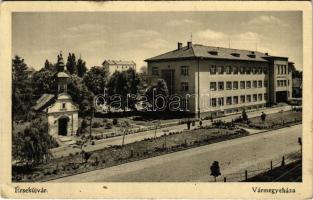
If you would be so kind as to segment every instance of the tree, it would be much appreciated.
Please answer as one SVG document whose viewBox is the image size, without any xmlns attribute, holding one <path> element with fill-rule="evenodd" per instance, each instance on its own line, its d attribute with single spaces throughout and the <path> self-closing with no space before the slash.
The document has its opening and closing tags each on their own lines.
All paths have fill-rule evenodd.
<svg viewBox="0 0 313 200">
<path fill-rule="evenodd" d="M 262 111 L 261 118 L 262 122 L 264 123 L 264 122 L 266 118 L 266 114 L 263 112 Z"/>
<path fill-rule="evenodd" d="M 79 107 L 79 111 L 83 118 L 90 114 L 91 108 L 94 102 L 93 103 L 94 96 L 92 92 L 88 90 L 87 86 L 84 83 L 83 79 L 75 75 L 73 75 L 69 78 L 68 83 L 68 92 L 72 98 L 72 99 Z"/>
<path fill-rule="evenodd" d="M 57 91 L 57 81 L 56 72 L 52 71 L 51 70 L 46 68 L 43 68 L 36 72 L 35 72 L 32 78 L 32 85 L 34 90 L 35 98 L 39 98 L 42 94 L 46 93 L 55 94 Z"/>
<path fill-rule="evenodd" d="M 93 92 L 94 95 L 103 94 L 105 86 L 106 86 L 108 79 L 108 72 L 106 68 L 97 66 L 94 66 L 87 72 L 83 78 L 85 84 L 90 91 Z"/>
<path fill-rule="evenodd" d="M 243 109 L 242 114 L 242 118 L 245 122 L 246 121 L 248 120 L 248 116 L 245 110 L 246 109 Z"/>
<path fill-rule="evenodd" d="M 29 126 L 22 131 L 17 133 L 13 133 L 12 148 L 12 156 L 14 160 L 26 164 L 26 166 L 31 167 L 44 162 L 47 162 L 52 156 L 49 149 L 55 147 L 57 147 L 57 143 L 52 136 L 48 135 L 48 125 L 47 121 L 45 117 L 40 117 L 32 121 Z"/>
<path fill-rule="evenodd" d="M 27 65 L 22 58 L 16 55 L 12 61 L 12 76 L 13 74 L 12 81 L 12 94 L 13 114 L 13 118 L 14 120 L 26 117 L 25 113 L 30 110 L 31 106 L 35 103 L 34 102 L 32 98 L 33 89 L 31 85 L 31 80 L 28 76 L 27 71 Z"/>
<path fill-rule="evenodd" d="M 167 108 L 167 100 L 169 96 L 169 92 L 165 81 L 163 79 L 159 79 L 156 84 L 155 84 L 148 88 L 145 94 L 145 95 L 147 98 L 148 103 L 153 107 L 156 106 L 159 108 L 163 106 L 164 103 Z M 160 100 L 156 100 L 157 95 L 158 96 L 162 96 L 165 100 L 165 102 L 161 102 Z"/>
<path fill-rule="evenodd" d="M 76 65 L 77 70 L 77 74 L 79 77 L 83 77 L 85 74 L 87 70 L 86 66 L 86 62 L 84 61 L 80 58 L 79 58 L 77 62 L 77 67 Z"/>
<path fill-rule="evenodd" d="M 216 183 L 216 176 L 217 178 L 220 174 L 221 176 L 220 169 L 218 161 L 214 161 L 211 166 L 210 168 L 211 172 L 211 174 L 209 175 L 214 176 L 214 179 Z"/>
<path fill-rule="evenodd" d="M 44 69 L 49 70 L 55 72 L 57 71 L 56 66 L 54 65 L 46 59 L 46 60 L 44 64 Z"/>
<path fill-rule="evenodd" d="M 67 71 L 71 74 L 73 74 L 77 73 L 76 58 L 74 53 L 69 53 L 67 60 L 66 67 Z"/>
<path fill-rule="evenodd" d="M 111 99 L 108 99 L 108 103 L 112 106 L 114 107 L 118 107 L 124 110 L 125 112 L 126 108 L 128 108 L 134 110 L 136 109 L 135 105 L 137 102 L 138 90 L 139 92 L 140 79 L 138 75 L 135 71 L 135 70 L 131 68 L 126 71 L 121 72 L 117 71 L 113 73 L 108 82 L 107 87 L 109 96 L 112 97 Z M 117 94 L 120 99 L 120 104 L 113 104 L 111 105 L 111 102 L 115 101 L 112 96 Z"/>
</svg>

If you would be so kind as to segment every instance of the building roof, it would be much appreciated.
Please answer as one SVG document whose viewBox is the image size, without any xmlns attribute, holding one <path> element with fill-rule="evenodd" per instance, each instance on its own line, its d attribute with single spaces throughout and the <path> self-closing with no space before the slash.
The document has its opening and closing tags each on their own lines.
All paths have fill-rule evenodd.
<svg viewBox="0 0 313 200">
<path fill-rule="evenodd" d="M 29 72 L 35 72 L 36 71 L 33 67 L 29 67 L 24 71 Z"/>
<path fill-rule="evenodd" d="M 272 57 L 267 54 L 256 51 L 243 50 L 219 47 L 206 46 L 198 44 L 193 44 L 189 49 L 188 46 L 186 46 L 154 57 L 144 60 L 147 62 L 151 61 L 166 60 L 178 59 L 199 58 L 222 59 L 238 60 L 257 61 L 268 62 L 268 60 L 264 58 L 268 57 Z"/>
<path fill-rule="evenodd" d="M 62 78 L 69 78 L 69 75 L 64 72 L 59 72 L 57 75 L 57 77 Z"/>
<path fill-rule="evenodd" d="M 106 60 L 102 63 L 104 64 L 106 63 L 110 65 L 135 65 L 137 64 L 133 61 L 129 61 L 117 60 Z"/>
<path fill-rule="evenodd" d="M 36 105 L 32 107 L 34 108 L 33 109 L 37 111 L 42 110 L 47 107 L 53 102 L 55 101 L 55 95 L 49 94 L 44 94 L 36 101 Z"/>
</svg>

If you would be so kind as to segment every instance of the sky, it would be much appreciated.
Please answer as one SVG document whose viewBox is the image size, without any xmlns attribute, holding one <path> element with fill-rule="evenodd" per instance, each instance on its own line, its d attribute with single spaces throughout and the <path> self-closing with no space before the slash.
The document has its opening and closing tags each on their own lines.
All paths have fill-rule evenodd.
<svg viewBox="0 0 313 200">
<path fill-rule="evenodd" d="M 211 46 L 228 47 L 239 49 L 256 50 L 272 55 L 289 57 L 289 60 L 295 63 L 296 68 L 302 70 L 302 11 L 248 12 L 224 12 L 201 11 L 197 12 L 74 12 L 70 13 L 60 12 L 12 13 L 12 56 L 17 55 L 21 56 L 29 66 L 39 69 L 43 67 L 46 59 L 53 63 L 56 62 L 58 53 L 62 52 L 65 62 L 70 51 L 87 62 L 87 67 L 100 66 L 104 60 L 132 60 L 136 62 L 138 69 L 146 65 L 145 59 L 173 50 L 177 48 L 177 42 L 182 42 L 184 46 L 191 40 L 195 44 L 199 44 Z"/>
</svg>

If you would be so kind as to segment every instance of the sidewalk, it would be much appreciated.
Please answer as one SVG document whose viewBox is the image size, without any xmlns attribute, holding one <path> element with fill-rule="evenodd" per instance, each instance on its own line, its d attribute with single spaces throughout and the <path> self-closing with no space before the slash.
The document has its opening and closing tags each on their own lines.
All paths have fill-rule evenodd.
<svg viewBox="0 0 313 200">
<path fill-rule="evenodd" d="M 88 152 L 103 149 L 103 148 L 115 145 L 121 145 L 123 136 L 117 136 L 109 138 L 100 140 L 96 140 L 94 145 L 89 145 L 83 148 L 83 150 Z M 148 131 L 141 132 L 130 134 L 125 136 L 124 144 L 134 143 L 132 142 L 140 141 L 147 138 L 153 138 L 155 134 L 155 130 L 150 130 Z M 248 112 L 249 118 L 254 117 L 260 116 L 261 112 L 268 114 L 276 113 L 282 110 L 285 111 L 291 110 L 291 106 L 287 106 L 283 107 L 278 107 L 266 109 L 261 109 L 256 111 Z M 157 129 L 156 133 L 156 137 L 160 137 L 166 133 L 163 131 L 171 132 L 178 132 L 182 131 L 187 130 L 187 124 L 181 124 L 179 125 L 162 128 Z M 52 150 L 55 158 L 63 156 L 67 156 L 70 154 L 74 154 L 81 151 L 80 149 L 71 147 L 63 148 L 59 150 Z M 222 120 L 228 122 L 242 115 L 240 114 L 229 115 L 224 117 L 218 118 L 218 120 Z M 248 129 L 244 128 L 252 134 L 256 134 L 265 130 Z M 203 126 L 211 125 L 211 119 L 202 121 Z M 198 128 L 199 122 L 197 122 L 195 126 L 191 126 L 190 129 L 191 130 Z"/>
</svg>

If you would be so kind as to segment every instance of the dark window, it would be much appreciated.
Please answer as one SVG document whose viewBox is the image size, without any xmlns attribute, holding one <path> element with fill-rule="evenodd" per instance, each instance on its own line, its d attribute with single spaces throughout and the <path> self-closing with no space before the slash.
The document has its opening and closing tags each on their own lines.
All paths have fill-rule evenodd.
<svg viewBox="0 0 313 200">
<path fill-rule="evenodd" d="M 251 67 L 247 66 L 246 69 L 246 74 L 250 74 L 251 72 Z"/>
<path fill-rule="evenodd" d="M 232 67 L 231 66 L 227 66 L 226 69 L 226 74 L 231 74 L 232 70 Z"/>
<path fill-rule="evenodd" d="M 262 88 L 262 81 L 260 79 L 258 82 L 258 88 Z"/>
<path fill-rule="evenodd" d="M 224 67 L 222 66 L 218 66 L 218 74 L 224 74 Z"/>
<path fill-rule="evenodd" d="M 253 101 L 256 102 L 257 100 L 257 94 L 253 94 Z"/>
<path fill-rule="evenodd" d="M 233 99 L 233 104 L 238 104 L 238 96 L 234 96 Z"/>
<path fill-rule="evenodd" d="M 261 98 L 264 96 L 262 94 L 258 94 L 258 100 L 260 101 L 264 100 Z"/>
<path fill-rule="evenodd" d="M 237 66 L 234 66 L 233 69 L 233 74 L 238 74 L 238 70 L 239 71 Z"/>
<path fill-rule="evenodd" d="M 249 89 L 251 88 L 251 81 L 246 81 L 246 88 Z"/>
<path fill-rule="evenodd" d="M 234 81 L 233 84 L 233 89 L 236 90 L 238 89 L 238 81 Z"/>
<path fill-rule="evenodd" d="M 187 66 L 181 66 L 181 75 L 186 76 L 190 75 L 189 74 L 189 67 Z"/>
<path fill-rule="evenodd" d="M 158 68 L 159 67 L 152 67 L 152 75 L 157 75 L 155 76 L 159 75 Z"/>
<path fill-rule="evenodd" d="M 241 103 L 245 103 L 245 95 L 241 95 L 240 97 L 240 101 Z"/>
<path fill-rule="evenodd" d="M 245 68 L 246 67 L 242 66 L 240 68 L 240 74 L 245 74 Z"/>
<path fill-rule="evenodd" d="M 224 104 L 224 99 L 225 98 L 222 97 L 218 98 L 218 102 L 219 106 L 223 106 Z"/>
<path fill-rule="evenodd" d="M 247 102 L 251 102 L 251 95 L 247 95 Z"/>
<path fill-rule="evenodd" d="M 224 82 L 218 82 L 218 90 L 224 90 Z"/>
<path fill-rule="evenodd" d="M 210 82 L 210 90 L 212 91 L 216 91 L 216 82 Z"/>
<path fill-rule="evenodd" d="M 231 81 L 227 81 L 226 84 L 226 88 L 227 90 L 231 90 L 232 88 L 232 82 Z"/>
<path fill-rule="evenodd" d="M 216 74 L 216 65 L 212 65 L 210 68 L 210 74 Z"/>
<path fill-rule="evenodd" d="M 189 87 L 188 82 L 182 82 L 181 85 L 181 91 L 184 91 L 185 92 L 189 91 Z"/>
<path fill-rule="evenodd" d="M 253 88 L 257 88 L 258 86 L 257 85 L 257 81 L 253 81 Z"/>
<path fill-rule="evenodd" d="M 245 89 L 245 81 L 240 81 L 240 89 Z"/>
<path fill-rule="evenodd" d="M 212 107 L 216 107 L 217 103 L 216 105 L 216 98 L 212 98 L 211 101 L 211 105 Z"/>
<path fill-rule="evenodd" d="M 232 103 L 232 97 L 227 97 L 226 102 L 227 105 L 231 105 Z"/>
</svg>

